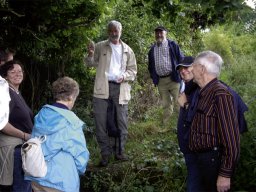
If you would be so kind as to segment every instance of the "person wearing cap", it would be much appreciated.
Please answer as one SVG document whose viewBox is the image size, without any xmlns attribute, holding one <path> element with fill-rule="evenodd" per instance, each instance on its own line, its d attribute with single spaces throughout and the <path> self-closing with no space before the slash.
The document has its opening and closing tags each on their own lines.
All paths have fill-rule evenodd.
<svg viewBox="0 0 256 192">
<path fill-rule="evenodd" d="M 228 87 L 218 80 L 223 62 L 222 58 L 217 53 L 210 51 L 203 51 L 195 59 L 192 65 L 193 80 L 199 87 L 199 92 L 197 98 L 197 103 L 195 106 L 196 109 L 193 118 L 189 131 L 189 149 L 194 153 L 196 161 L 194 161 L 195 167 L 197 167 L 198 174 L 197 176 L 200 181 L 200 186 L 196 191 L 229 191 L 231 187 L 231 177 L 232 177 L 239 158 L 240 150 L 240 134 L 238 116 L 236 103 L 236 99 L 232 92 Z"/>
<path fill-rule="evenodd" d="M 180 76 L 176 70 L 176 66 L 180 63 L 184 56 L 177 43 L 172 40 L 167 39 L 167 30 L 164 26 L 160 26 L 155 29 L 155 37 L 156 41 L 151 47 L 148 53 L 148 69 L 152 80 L 154 85 L 158 87 L 158 89 L 161 99 L 164 111 L 163 114 L 163 125 L 167 127 L 170 120 L 171 112 L 171 105 L 173 102 L 173 111 L 178 114 L 179 106 L 177 102 L 179 90 L 180 82 Z"/>
<path fill-rule="evenodd" d="M 200 184 L 199 175 L 198 177 L 199 172 L 197 170 L 196 157 L 193 152 L 189 148 L 189 132 L 191 124 L 194 114 L 194 110 L 196 109 L 195 104 L 196 98 L 198 94 L 198 90 L 199 86 L 195 83 L 193 81 L 192 65 L 194 58 L 190 56 L 185 56 L 181 63 L 177 65 L 176 69 L 179 73 L 183 82 L 183 89 L 180 93 L 178 98 L 178 102 L 180 106 L 180 108 L 177 126 L 177 134 L 179 147 L 181 152 L 183 153 L 187 169 L 187 191 L 189 192 L 198 191 Z"/>
<path fill-rule="evenodd" d="M 131 89 L 130 83 L 135 80 L 137 72 L 137 65 L 135 55 L 132 49 L 120 39 L 122 32 L 122 24 L 117 21 L 113 20 L 108 23 L 107 29 L 109 38 L 96 44 L 90 43 L 88 47 L 88 55 L 84 60 L 85 64 L 91 67 L 96 67 L 96 74 L 94 86 L 93 101 L 93 107 L 96 130 L 96 136 L 101 152 L 101 159 L 99 165 L 102 166 L 107 166 L 112 155 L 113 154 L 116 160 L 127 161 L 128 157 L 125 153 L 125 146 L 128 134 L 128 104 L 131 97 L 130 93 Z M 109 100 L 112 101 L 117 113 L 116 118 L 117 126 L 120 131 L 120 142 L 117 142 L 116 146 L 112 146 L 112 140 L 114 139 L 109 137 L 107 131 L 107 115 Z M 117 151 L 113 149 L 120 149 Z"/>
</svg>

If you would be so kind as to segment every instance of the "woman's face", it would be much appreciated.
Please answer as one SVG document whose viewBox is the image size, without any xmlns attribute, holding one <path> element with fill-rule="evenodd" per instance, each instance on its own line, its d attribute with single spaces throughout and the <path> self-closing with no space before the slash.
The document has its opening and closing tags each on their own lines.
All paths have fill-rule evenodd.
<svg viewBox="0 0 256 192">
<path fill-rule="evenodd" d="M 7 74 L 6 80 L 12 85 L 15 86 L 19 86 L 23 80 L 23 72 L 22 67 L 18 64 L 14 64 L 14 66 L 13 64 L 14 68 L 8 71 Z"/>
</svg>

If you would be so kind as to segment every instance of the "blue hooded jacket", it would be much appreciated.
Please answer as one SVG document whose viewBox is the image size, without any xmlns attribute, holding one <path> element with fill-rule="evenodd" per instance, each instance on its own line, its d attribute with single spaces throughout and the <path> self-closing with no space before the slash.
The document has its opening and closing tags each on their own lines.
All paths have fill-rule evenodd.
<svg viewBox="0 0 256 192">
<path fill-rule="evenodd" d="M 79 192 L 80 185 L 80 181 L 79 176 L 85 172 L 86 168 L 89 158 L 89 152 L 86 146 L 86 143 L 83 131 L 83 126 L 84 124 L 72 111 L 49 105 L 45 105 L 35 117 L 35 121 L 34 126 L 32 132 L 32 137 L 37 137 L 42 135 L 46 135 L 46 141 L 41 145 L 47 164 L 47 173 L 45 177 L 39 178 L 27 176 L 25 179 L 29 180 L 34 181 L 43 186 L 57 189 L 61 191 L 70 192 Z"/>
</svg>

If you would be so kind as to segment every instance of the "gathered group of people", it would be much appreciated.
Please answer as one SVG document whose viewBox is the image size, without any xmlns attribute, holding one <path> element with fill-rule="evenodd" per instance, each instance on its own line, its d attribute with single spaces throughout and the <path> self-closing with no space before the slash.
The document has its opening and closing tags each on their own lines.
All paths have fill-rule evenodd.
<svg viewBox="0 0 256 192">
<path fill-rule="evenodd" d="M 23 65 L 18 60 L 11 60 L 2 63 L 0 67 L 1 83 L 1 112 L 0 150 L 0 192 L 33 192 L 41 192 L 45 191 L 50 192 L 65 191 L 70 192 L 79 191 L 80 187 L 80 182 L 79 175 L 84 174 L 89 158 L 89 152 L 87 148 L 83 130 L 85 123 L 76 116 L 71 110 L 79 93 L 79 86 L 77 82 L 69 77 L 63 77 L 56 80 L 52 85 L 52 93 L 55 103 L 43 106 L 34 119 L 32 112 L 23 98 L 19 90 L 20 85 L 23 81 L 24 75 Z M 33 177 L 28 175 L 24 175 L 22 165 L 21 148 L 23 143 L 33 137 L 38 137 L 46 135 L 47 139 L 42 145 L 42 149 L 47 165 L 47 173 L 45 177 Z"/>
<path fill-rule="evenodd" d="M 240 132 L 246 131 L 246 123 L 243 114 L 248 108 L 236 92 L 222 82 L 218 80 L 223 62 L 222 58 L 216 53 L 212 51 L 206 51 L 199 53 L 196 58 L 189 56 L 184 56 L 177 43 L 167 38 L 167 34 L 168 30 L 163 26 L 159 26 L 154 29 L 156 42 L 151 47 L 148 54 L 148 69 L 154 85 L 157 86 L 163 106 L 163 116 L 162 123 L 166 130 L 170 129 L 169 125 L 171 114 L 179 116 L 177 125 L 178 133 L 179 146 L 184 155 L 188 172 L 187 187 L 187 191 L 215 191 L 222 192 L 230 190 L 231 186 L 231 179 L 238 161 L 240 152 Z M 116 21 L 111 21 L 107 26 L 109 39 L 95 44 L 91 42 L 88 46 L 88 55 L 84 60 L 87 65 L 96 67 L 96 75 L 94 87 L 93 104 L 93 108 L 95 117 L 96 133 L 97 140 L 101 151 L 101 157 L 100 166 L 107 166 L 110 158 L 113 153 L 117 160 L 128 160 L 129 158 L 125 153 L 125 143 L 127 139 L 127 121 L 128 101 L 131 99 L 129 82 L 134 80 L 136 76 L 137 70 L 136 60 L 132 49 L 120 39 L 122 30 L 122 26 L 120 22 Z M 114 105 L 117 111 L 116 119 L 118 128 L 120 129 L 120 151 L 113 150 L 113 143 L 109 137 L 107 131 L 107 111 L 109 99 L 113 100 Z"/>
<path fill-rule="evenodd" d="M 187 191 L 213 191 L 224 192 L 230 190 L 232 177 L 239 158 L 241 125 L 239 121 L 240 113 L 246 111 L 247 107 L 237 93 L 218 79 L 223 62 L 221 57 L 217 53 L 210 51 L 200 52 L 196 58 L 184 55 L 176 42 L 167 38 L 167 29 L 161 25 L 154 29 L 156 42 L 151 46 L 148 55 L 148 69 L 154 85 L 158 88 L 163 107 L 163 125 L 167 130 L 172 114 L 179 116 L 177 125 L 179 146 L 184 156 L 188 172 L 187 185 Z M 79 93 L 79 84 L 70 77 L 63 77 L 56 80 L 52 85 L 52 92 L 55 103 L 45 105 L 34 118 L 30 109 L 20 94 L 19 87 L 23 80 L 24 71 L 21 62 L 11 59 L 7 61 L 1 60 L 0 75 L 5 79 L 1 79 L 1 100 L 0 164 L 0 191 L 22 191 L 26 192 L 35 191 L 79 191 L 79 176 L 85 172 L 89 156 L 83 131 L 84 123 L 71 111 Z M 135 80 L 137 72 L 137 67 L 135 55 L 132 49 L 121 40 L 122 26 L 120 22 L 113 20 L 107 24 L 108 39 L 95 44 L 91 41 L 88 47 L 88 54 L 84 59 L 85 65 L 96 68 L 93 96 L 93 108 L 95 123 L 95 132 L 101 155 L 99 166 L 108 166 L 112 155 L 119 161 L 126 161 L 130 158 L 125 152 L 125 146 L 128 135 L 128 104 L 131 97 L 131 82 Z M 41 145 L 47 164 L 48 170 L 45 177 L 38 178 L 23 174 L 20 151 L 22 144 L 32 137 L 38 137 L 42 135 L 47 135 L 46 141 Z M 119 142 L 115 142 L 114 138 L 109 137 L 107 124 L 110 99 L 116 113 L 115 118 L 116 125 L 119 131 Z"/>
</svg>

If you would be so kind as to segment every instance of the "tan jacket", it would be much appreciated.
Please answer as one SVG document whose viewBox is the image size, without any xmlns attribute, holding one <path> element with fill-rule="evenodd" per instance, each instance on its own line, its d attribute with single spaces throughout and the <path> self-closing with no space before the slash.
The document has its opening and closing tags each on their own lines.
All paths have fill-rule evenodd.
<svg viewBox="0 0 256 192">
<path fill-rule="evenodd" d="M 108 79 L 107 75 L 109 70 L 112 51 L 109 40 L 105 40 L 100 42 L 95 45 L 95 48 L 94 57 L 86 57 L 83 61 L 89 66 L 97 67 L 96 68 L 96 75 L 94 87 L 94 92 L 93 96 L 97 98 L 106 99 L 108 99 L 109 95 L 109 88 Z M 137 67 L 135 55 L 133 51 L 128 45 L 121 41 L 122 49 L 122 59 L 121 70 L 125 71 L 123 75 L 125 80 L 121 83 L 120 88 L 119 104 L 128 104 L 128 102 L 131 98 L 131 93 L 130 95 L 131 88 L 128 82 L 128 81 L 132 81 L 135 79 L 137 72 Z"/>
</svg>

